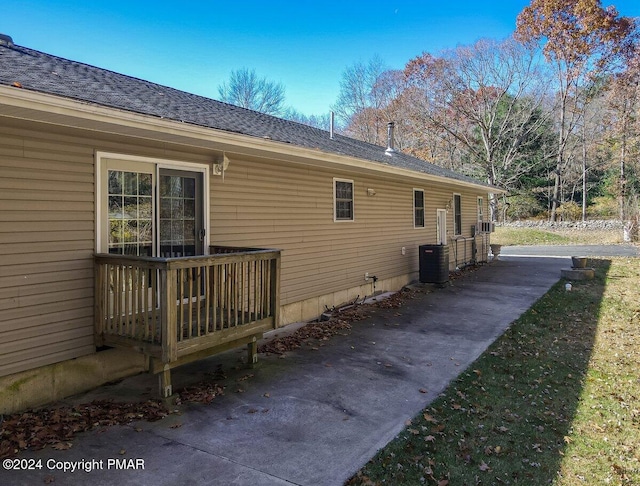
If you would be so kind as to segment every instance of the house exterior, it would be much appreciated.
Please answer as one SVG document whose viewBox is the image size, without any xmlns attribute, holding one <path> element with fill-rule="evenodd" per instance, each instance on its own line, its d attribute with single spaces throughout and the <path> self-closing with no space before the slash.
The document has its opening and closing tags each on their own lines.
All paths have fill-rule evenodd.
<svg viewBox="0 0 640 486">
<path fill-rule="evenodd" d="M 277 310 L 271 316 L 276 326 L 312 319 L 328 308 L 381 290 L 394 291 L 419 277 L 419 244 L 449 244 L 451 268 L 486 259 L 488 235 L 479 233 L 487 211 L 488 193 L 500 190 L 402 153 L 141 80 L 15 45 L 9 37 L 0 35 L 0 414 L 43 403 L 149 368 L 141 354 L 115 348 L 97 352 L 96 314 L 102 304 L 96 296 L 96 254 L 137 258 L 179 258 L 213 253 L 215 247 L 280 249 L 277 285 Z"/>
</svg>

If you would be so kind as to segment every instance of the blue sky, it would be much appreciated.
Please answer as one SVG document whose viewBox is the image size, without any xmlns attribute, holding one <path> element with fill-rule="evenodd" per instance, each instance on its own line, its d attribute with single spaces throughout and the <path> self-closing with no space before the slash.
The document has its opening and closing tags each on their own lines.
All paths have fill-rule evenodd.
<svg viewBox="0 0 640 486">
<path fill-rule="evenodd" d="M 207 1 L 85 0 L 21 0 L 3 3 L 0 19 L 0 33 L 10 35 L 17 44 L 213 98 L 218 98 L 218 86 L 229 77 L 231 70 L 247 67 L 286 86 L 286 104 L 307 115 L 328 113 L 338 94 L 341 75 L 345 69 L 356 62 L 366 62 L 376 55 L 380 56 L 390 68 L 400 69 L 412 58 L 425 51 L 436 54 L 442 50 L 473 42 L 484 37 L 502 39 L 514 32 L 516 16 L 530 0 L 485 0 L 465 1 L 447 0 L 292 1 L 214 0 Z M 603 0 L 603 5 L 615 4 L 622 15 L 640 17 L 640 0 Z"/>
</svg>

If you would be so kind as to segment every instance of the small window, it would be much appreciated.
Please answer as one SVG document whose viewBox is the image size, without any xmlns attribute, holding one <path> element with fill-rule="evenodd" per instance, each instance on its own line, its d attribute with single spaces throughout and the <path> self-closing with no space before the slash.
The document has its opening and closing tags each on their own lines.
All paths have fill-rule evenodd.
<svg viewBox="0 0 640 486">
<path fill-rule="evenodd" d="M 461 198 L 460 194 L 454 194 L 453 198 L 454 206 L 454 235 L 462 235 L 462 219 L 461 202 Z"/>
<path fill-rule="evenodd" d="M 353 181 L 347 180 L 334 179 L 334 217 L 335 221 L 354 221 L 354 214 Z"/>
<path fill-rule="evenodd" d="M 484 220 L 484 201 L 482 197 L 478 197 L 477 202 L 478 207 L 477 212 L 477 221 L 479 222 L 483 222 Z"/>
<path fill-rule="evenodd" d="M 424 191 L 420 189 L 414 189 L 414 228 L 425 228 L 425 219 L 424 196 Z"/>
</svg>

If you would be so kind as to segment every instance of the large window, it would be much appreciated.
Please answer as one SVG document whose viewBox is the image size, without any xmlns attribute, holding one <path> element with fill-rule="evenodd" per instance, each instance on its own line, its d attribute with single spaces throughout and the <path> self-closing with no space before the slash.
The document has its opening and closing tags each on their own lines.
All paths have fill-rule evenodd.
<svg viewBox="0 0 640 486">
<path fill-rule="evenodd" d="M 454 194 L 453 197 L 454 221 L 454 235 L 462 235 L 462 219 L 461 198 L 461 194 Z"/>
<path fill-rule="evenodd" d="M 353 180 L 334 179 L 334 221 L 354 221 L 354 199 Z"/>
<path fill-rule="evenodd" d="M 414 195 L 414 228 L 425 228 L 425 216 L 424 195 L 424 191 L 420 189 L 414 189 L 413 193 Z"/>
</svg>

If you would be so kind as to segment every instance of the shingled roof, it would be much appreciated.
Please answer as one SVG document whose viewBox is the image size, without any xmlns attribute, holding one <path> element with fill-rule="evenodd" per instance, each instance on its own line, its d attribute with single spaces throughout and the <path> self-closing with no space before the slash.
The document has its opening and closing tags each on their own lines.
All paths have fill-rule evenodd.
<svg viewBox="0 0 640 486">
<path fill-rule="evenodd" d="M 133 77 L 55 56 L 7 42 L 0 42 L 0 84 L 81 101 L 98 105 L 254 137 L 264 138 L 324 152 L 343 155 L 426 174 L 452 179 L 469 184 L 490 186 L 461 174 L 451 171 L 398 151 L 391 156 L 385 154 L 385 148 L 336 134 L 332 140 L 327 131 L 228 104 Z"/>
</svg>

